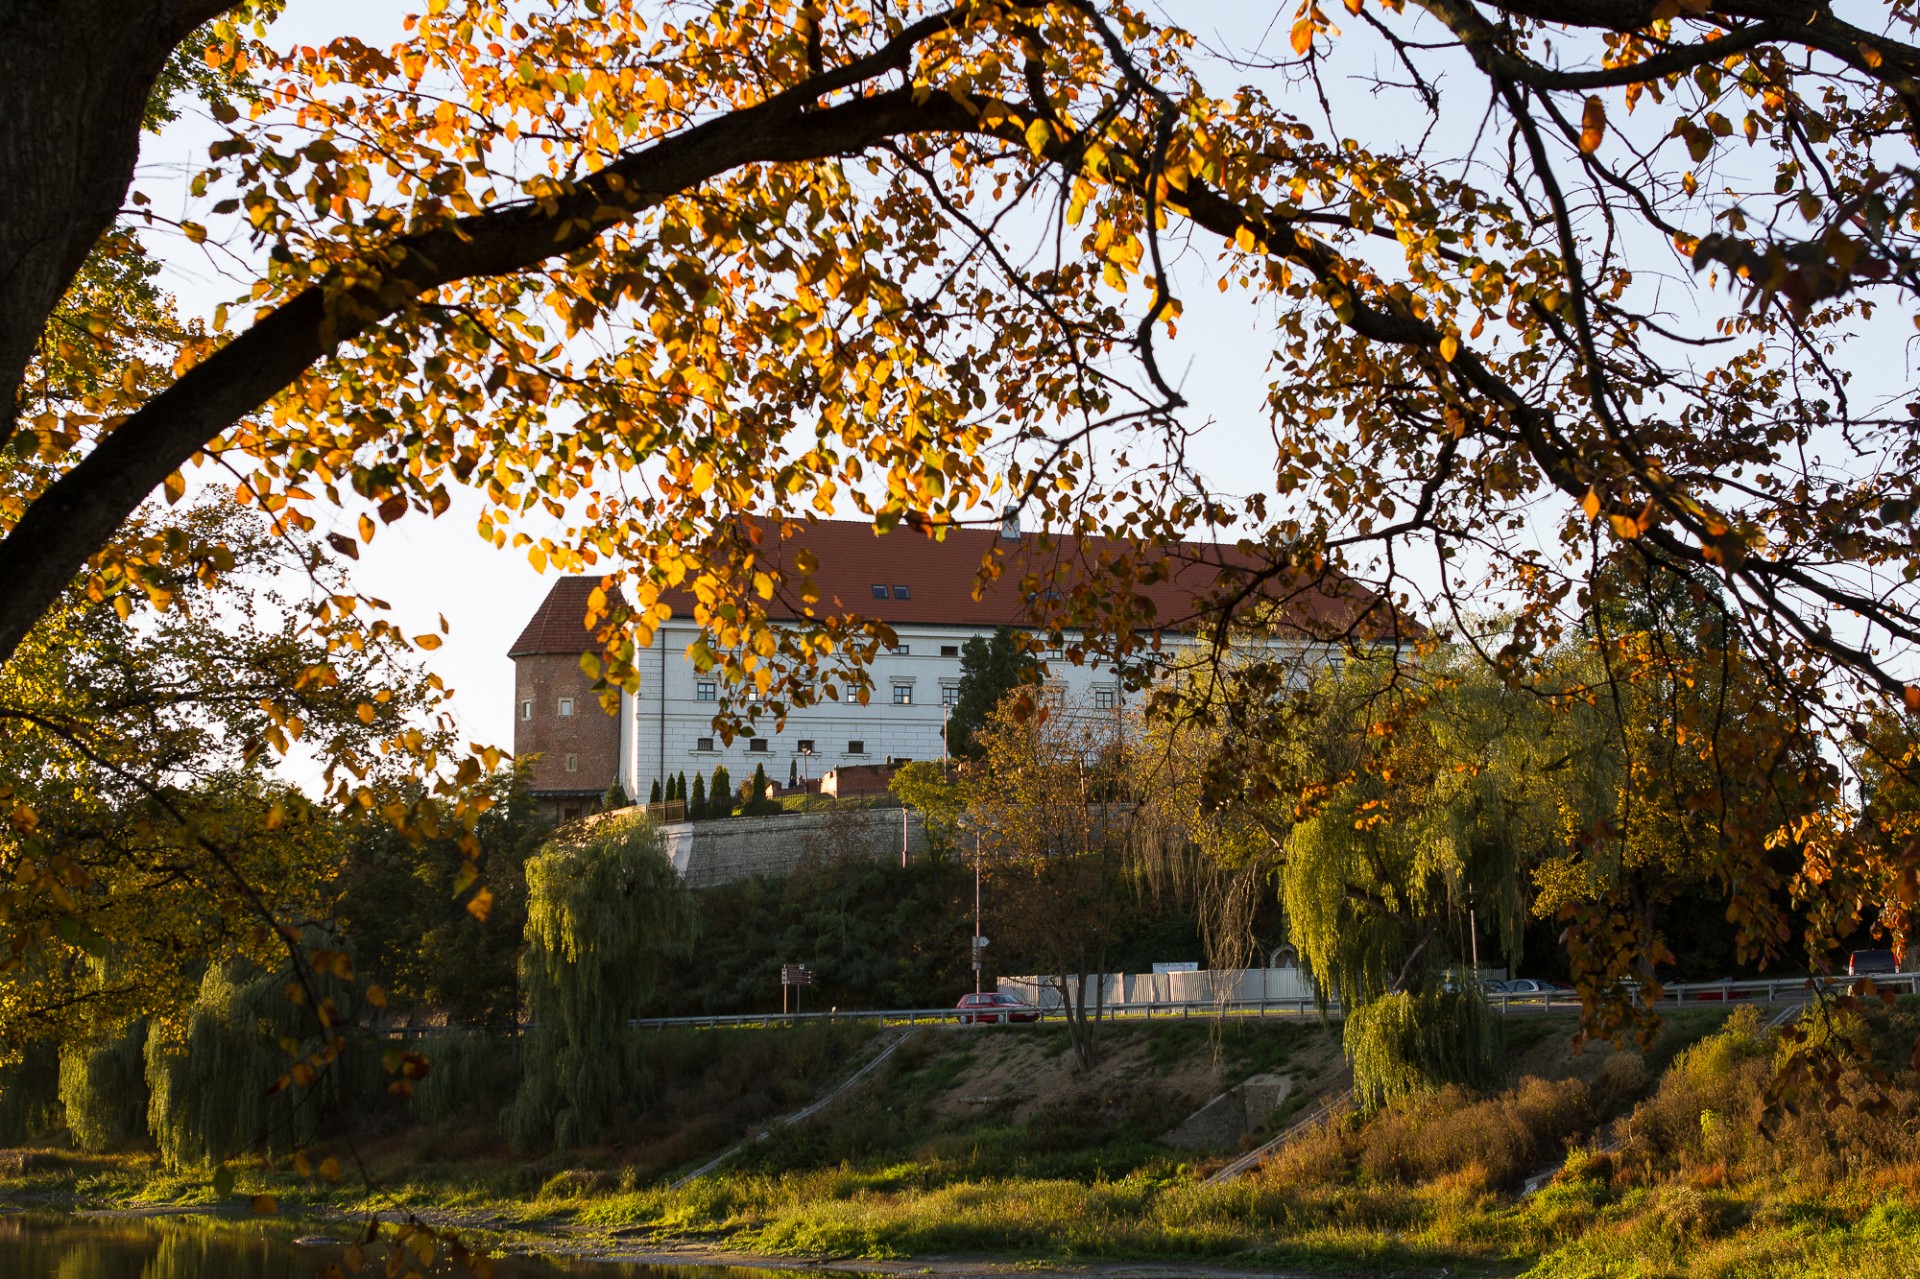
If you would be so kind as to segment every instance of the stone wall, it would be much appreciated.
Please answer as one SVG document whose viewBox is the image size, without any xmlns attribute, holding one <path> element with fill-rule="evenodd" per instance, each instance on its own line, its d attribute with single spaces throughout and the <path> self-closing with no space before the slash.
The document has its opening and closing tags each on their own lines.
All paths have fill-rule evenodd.
<svg viewBox="0 0 1920 1279">
<path fill-rule="evenodd" d="M 665 824 L 661 828 L 672 863 L 690 887 L 705 887 L 758 876 L 788 874 L 810 858 L 822 860 L 845 856 L 900 857 L 903 816 L 906 812 L 906 840 L 909 856 L 918 858 L 926 853 L 925 831 L 918 814 L 900 808 L 796 813 Z"/>
</svg>

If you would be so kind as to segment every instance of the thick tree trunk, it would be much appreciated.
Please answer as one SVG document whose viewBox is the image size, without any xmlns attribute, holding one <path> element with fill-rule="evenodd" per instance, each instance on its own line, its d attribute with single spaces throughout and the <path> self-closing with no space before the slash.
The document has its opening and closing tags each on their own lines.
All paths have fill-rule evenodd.
<svg viewBox="0 0 1920 1279">
<path fill-rule="evenodd" d="M 138 153 L 141 124 L 152 90 L 174 47 L 198 25 L 231 5 L 223 0 L 0 0 L 0 209 L 0 441 L 12 435 L 23 376 L 49 315 L 93 246 L 111 226 L 128 191 Z"/>
</svg>

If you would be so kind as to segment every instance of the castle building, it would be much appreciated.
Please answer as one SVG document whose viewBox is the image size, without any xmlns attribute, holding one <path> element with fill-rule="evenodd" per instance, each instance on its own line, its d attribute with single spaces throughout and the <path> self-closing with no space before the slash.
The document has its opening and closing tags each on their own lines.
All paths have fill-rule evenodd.
<svg viewBox="0 0 1920 1279">
<path fill-rule="evenodd" d="M 805 548 L 819 564 L 810 575 L 820 595 L 819 612 L 853 612 L 888 623 L 898 642 L 869 662 L 867 703 L 848 685 L 838 698 L 791 711 L 781 730 L 763 722 L 756 735 L 724 742 L 711 724 L 721 690 L 716 673 L 699 671 L 686 652 L 701 630 L 683 599 L 639 659 L 640 691 L 620 696 L 618 713 L 608 714 L 580 666 L 580 655 L 599 646 L 583 622 L 598 577 L 560 578 L 509 652 L 516 665 L 515 754 L 535 754 L 532 792 L 562 820 L 590 812 L 615 779 L 633 799 L 645 801 L 654 782 L 676 774 L 708 774 L 720 763 L 738 780 L 762 764 L 771 780 L 818 779 L 834 768 L 944 757 L 946 716 L 959 695 L 962 646 L 1003 626 L 1031 629 L 1033 609 L 1020 584 L 1037 562 L 1051 575 L 1063 564 L 1092 564 L 1091 546 L 1069 537 L 1020 536 L 1016 524 L 993 530 L 954 529 L 939 541 L 908 530 L 880 536 L 865 522 L 821 521 L 808 526 L 788 551 Z M 1197 614 L 1223 577 L 1247 570 L 1228 547 L 1188 543 L 1155 582 L 1139 588 L 1141 611 L 1174 636 L 1194 628 Z M 1357 601 L 1303 590 L 1285 605 L 1300 625 L 1280 628 L 1271 642 L 1307 664 L 1334 652 L 1324 640 L 1354 618 Z M 1127 694 L 1116 671 L 1094 664 L 1075 665 L 1048 651 L 1042 695 L 1055 704 L 1118 713 Z M 977 570 L 997 537 L 1008 560 L 1008 570 L 974 597 Z"/>
</svg>

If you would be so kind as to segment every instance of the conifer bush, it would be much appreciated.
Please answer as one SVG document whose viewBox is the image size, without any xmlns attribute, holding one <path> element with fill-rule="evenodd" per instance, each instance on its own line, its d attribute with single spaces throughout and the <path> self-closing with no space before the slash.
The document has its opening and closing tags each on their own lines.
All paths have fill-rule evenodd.
<svg viewBox="0 0 1920 1279">
<path fill-rule="evenodd" d="M 697 820 L 708 816 L 708 798 L 704 777 L 696 773 L 693 779 L 692 798 L 687 813 L 688 820 Z"/>
<path fill-rule="evenodd" d="M 688 953 L 698 925 L 692 898 L 673 870 L 653 823 L 637 815 L 607 820 L 554 841 L 527 865 L 529 902 L 521 976 L 525 1004 L 532 1017 L 523 1048 L 521 1085 L 505 1119 L 509 1141 L 522 1151 L 549 1143 L 562 1151 L 600 1138 L 621 1108 L 644 1101 L 646 1083 L 640 1036 L 627 1026 L 641 1011 L 667 961 Z"/>
<path fill-rule="evenodd" d="M 709 796 L 709 815 L 715 818 L 723 818 L 731 816 L 734 811 L 731 777 L 725 765 L 716 765 L 708 790 Z"/>
</svg>

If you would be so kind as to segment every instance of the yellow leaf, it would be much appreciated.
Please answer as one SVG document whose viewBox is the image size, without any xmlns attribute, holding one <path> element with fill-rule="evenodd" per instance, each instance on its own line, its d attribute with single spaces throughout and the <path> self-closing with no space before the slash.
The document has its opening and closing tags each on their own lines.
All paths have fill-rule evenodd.
<svg viewBox="0 0 1920 1279">
<path fill-rule="evenodd" d="M 690 483 L 692 490 L 697 494 L 706 492 L 713 484 L 713 468 L 710 463 L 703 461 L 695 466 Z"/>
<path fill-rule="evenodd" d="M 1606 129 L 1606 117 L 1604 104 L 1598 96 L 1588 96 L 1583 112 L 1579 145 L 1583 155 L 1596 153 L 1604 138 Z"/>
<path fill-rule="evenodd" d="M 430 651 L 440 648 L 443 642 L 439 635 L 428 633 L 414 636 L 414 644 L 421 648 Z"/>
<path fill-rule="evenodd" d="M 1050 125 L 1043 119 L 1035 119 L 1026 127 L 1025 136 L 1029 147 L 1036 158 L 1043 156 L 1052 135 Z"/>
<path fill-rule="evenodd" d="M 337 1158 L 329 1156 L 320 1163 L 319 1172 L 322 1178 L 331 1183 L 338 1183 L 342 1177 L 341 1166 Z"/>
<path fill-rule="evenodd" d="M 467 904 L 466 909 L 475 919 L 481 922 L 485 922 L 490 913 L 493 897 L 491 890 L 483 886 L 477 890 Z"/>
<path fill-rule="evenodd" d="M 185 494 L 185 485 L 183 476 L 176 470 L 167 476 L 163 484 L 166 500 L 169 505 L 176 503 Z"/>
<path fill-rule="evenodd" d="M 1450 333 L 1443 336 L 1440 343 L 1440 352 L 1444 360 L 1449 363 L 1453 361 L 1459 350 L 1459 339 L 1454 335 Z"/>
<path fill-rule="evenodd" d="M 1595 490 L 1591 486 L 1582 502 L 1582 507 L 1589 519 L 1598 518 L 1601 508 L 1601 499 Z"/>
<path fill-rule="evenodd" d="M 1619 515 L 1612 515 L 1609 520 L 1615 536 L 1623 540 L 1633 540 L 1640 535 L 1641 529 L 1637 520 L 1631 516 Z"/>
</svg>

